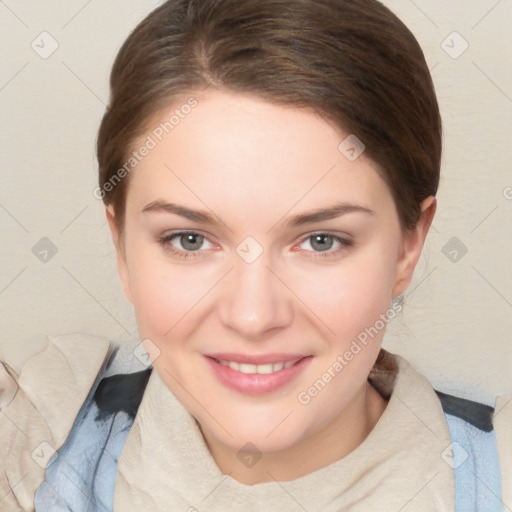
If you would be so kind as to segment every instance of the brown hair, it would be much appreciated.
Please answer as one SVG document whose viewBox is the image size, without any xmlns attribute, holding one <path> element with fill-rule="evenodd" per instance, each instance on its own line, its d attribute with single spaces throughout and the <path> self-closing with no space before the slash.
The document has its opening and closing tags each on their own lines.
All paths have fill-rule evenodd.
<svg viewBox="0 0 512 512">
<path fill-rule="evenodd" d="M 99 185 L 104 203 L 113 205 L 119 228 L 123 228 L 128 179 L 112 181 L 126 163 L 130 146 L 136 138 L 144 133 L 148 122 L 157 112 L 186 92 L 214 87 L 236 92 L 251 93 L 270 102 L 311 109 L 347 133 L 356 135 L 365 145 L 365 155 L 378 165 L 380 173 L 392 192 L 403 230 L 412 229 L 419 217 L 421 200 L 437 193 L 442 147 L 442 125 L 434 87 L 422 50 L 412 33 L 386 6 L 374 0 L 169 0 L 148 15 L 132 32 L 119 51 L 110 76 L 111 97 L 98 134 Z"/>
</svg>

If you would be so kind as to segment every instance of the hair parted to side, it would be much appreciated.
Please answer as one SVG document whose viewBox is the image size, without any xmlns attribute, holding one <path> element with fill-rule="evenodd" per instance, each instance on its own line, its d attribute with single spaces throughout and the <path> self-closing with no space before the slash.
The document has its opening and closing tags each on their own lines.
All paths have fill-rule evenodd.
<svg viewBox="0 0 512 512">
<path fill-rule="evenodd" d="M 348 134 L 355 134 L 365 145 L 365 155 L 376 163 L 394 198 L 402 228 L 411 229 L 419 219 L 421 200 L 437 193 L 442 151 L 442 124 L 433 82 L 422 50 L 412 33 L 387 7 L 375 0 L 168 0 L 147 16 L 132 32 L 117 54 L 110 78 L 111 93 L 109 106 L 100 125 L 97 143 L 99 182 L 104 203 L 114 207 L 118 227 L 123 231 L 128 176 L 113 187 L 104 187 L 126 162 L 130 146 L 147 128 L 149 120 L 178 97 L 189 92 L 213 87 L 235 92 L 249 93 L 274 103 L 311 109 Z"/>
</svg>

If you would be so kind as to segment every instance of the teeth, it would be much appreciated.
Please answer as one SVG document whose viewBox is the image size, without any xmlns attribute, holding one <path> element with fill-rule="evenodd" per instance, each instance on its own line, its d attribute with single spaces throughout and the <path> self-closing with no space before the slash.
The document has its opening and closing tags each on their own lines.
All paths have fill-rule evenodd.
<svg viewBox="0 0 512 512">
<path fill-rule="evenodd" d="M 279 371 L 285 368 L 288 368 L 296 363 L 299 359 L 285 362 L 270 363 L 258 365 L 252 364 L 239 363 L 231 361 L 227 361 L 217 360 L 218 363 L 224 366 L 227 366 L 236 371 L 246 374 L 268 374 Z"/>
</svg>

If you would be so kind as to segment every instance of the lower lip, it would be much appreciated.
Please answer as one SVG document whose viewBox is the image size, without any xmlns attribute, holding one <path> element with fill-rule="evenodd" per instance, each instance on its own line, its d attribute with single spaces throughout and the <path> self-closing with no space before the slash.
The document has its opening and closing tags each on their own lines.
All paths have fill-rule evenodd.
<svg viewBox="0 0 512 512">
<path fill-rule="evenodd" d="M 259 395 L 272 392 L 283 387 L 299 375 L 310 363 L 312 356 L 305 357 L 292 366 L 269 374 L 246 374 L 232 369 L 217 362 L 213 358 L 205 356 L 206 360 L 212 369 L 215 375 L 220 382 L 228 387 L 242 393 L 254 395 Z"/>
</svg>

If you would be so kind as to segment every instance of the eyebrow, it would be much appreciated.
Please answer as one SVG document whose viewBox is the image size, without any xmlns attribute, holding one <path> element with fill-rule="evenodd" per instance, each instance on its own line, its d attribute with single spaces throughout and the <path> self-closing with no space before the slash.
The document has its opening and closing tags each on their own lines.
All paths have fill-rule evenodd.
<svg viewBox="0 0 512 512">
<path fill-rule="evenodd" d="M 327 208 L 320 208 L 289 217 L 283 226 L 289 228 L 336 218 L 345 214 L 357 212 L 375 215 L 374 211 L 364 206 L 342 202 Z M 217 223 L 216 217 L 205 210 L 196 210 L 177 204 L 158 200 L 150 203 L 143 208 L 142 213 L 150 213 L 150 212 L 175 214 L 183 217 L 195 222 L 213 225 Z"/>
</svg>

